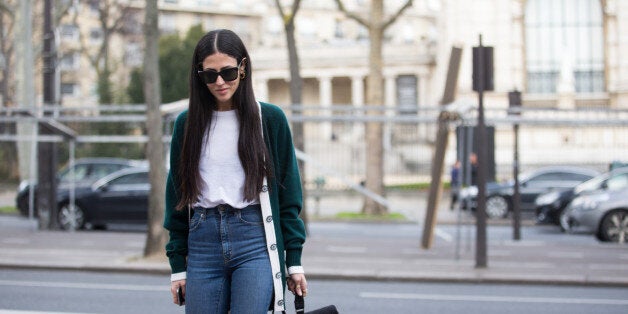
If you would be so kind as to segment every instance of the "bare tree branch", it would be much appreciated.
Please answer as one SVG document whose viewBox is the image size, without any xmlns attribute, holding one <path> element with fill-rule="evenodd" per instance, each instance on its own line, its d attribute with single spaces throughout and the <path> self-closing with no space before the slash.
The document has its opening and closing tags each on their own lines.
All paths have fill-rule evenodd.
<svg viewBox="0 0 628 314">
<path fill-rule="evenodd" d="M 281 17 L 285 25 L 286 21 L 286 16 L 284 12 L 283 8 L 280 2 L 280 0 L 275 0 L 275 3 Z"/>
<path fill-rule="evenodd" d="M 341 0 L 335 0 L 336 3 L 339 10 L 345 14 L 348 17 L 354 20 L 367 28 L 369 28 L 372 26 L 366 20 L 359 16 L 355 14 L 348 11 Z"/>
<path fill-rule="evenodd" d="M 397 12 L 397 13 L 392 16 L 386 21 L 383 24 L 382 30 L 383 29 L 384 30 L 387 28 L 397 20 L 404 12 L 407 9 L 413 5 L 413 0 L 408 0 Z"/>
<path fill-rule="evenodd" d="M 11 16 L 13 18 L 15 14 L 16 8 L 16 7 L 9 4 L 5 1 L 1 1 L 3 2 L 0 2 L 0 10 L 1 12 L 5 12 Z"/>
<path fill-rule="evenodd" d="M 64 4 L 59 4 L 58 5 L 59 1 L 57 1 L 57 5 L 55 10 L 54 25 L 58 26 L 62 19 L 67 15 L 69 11 L 73 6 L 73 1 L 68 1 Z"/>
<path fill-rule="evenodd" d="M 275 3 L 281 17 L 282 17 L 284 25 L 290 25 L 294 24 L 294 20 L 296 15 L 300 7 L 301 0 L 294 0 L 291 11 L 288 15 L 283 8 L 280 2 L 280 0 L 275 0 Z"/>
</svg>

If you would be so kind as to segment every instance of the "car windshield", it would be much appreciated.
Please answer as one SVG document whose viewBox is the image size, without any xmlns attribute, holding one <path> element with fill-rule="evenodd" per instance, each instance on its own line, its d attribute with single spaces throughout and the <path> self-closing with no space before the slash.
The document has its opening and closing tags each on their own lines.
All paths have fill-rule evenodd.
<svg viewBox="0 0 628 314">
<path fill-rule="evenodd" d="M 608 177 L 609 176 L 605 175 L 603 176 L 599 176 L 584 182 L 578 185 L 574 190 L 575 193 L 578 194 L 585 192 L 588 192 L 599 189 L 599 188 L 602 184 Z"/>
</svg>

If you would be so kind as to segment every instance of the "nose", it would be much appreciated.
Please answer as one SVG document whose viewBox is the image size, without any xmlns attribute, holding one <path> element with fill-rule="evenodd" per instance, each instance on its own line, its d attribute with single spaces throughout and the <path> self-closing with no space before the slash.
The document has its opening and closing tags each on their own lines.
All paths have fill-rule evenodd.
<svg viewBox="0 0 628 314">
<path fill-rule="evenodd" d="M 221 75 L 218 75 L 216 81 L 213 83 L 218 84 L 224 84 L 225 82 Z"/>
</svg>

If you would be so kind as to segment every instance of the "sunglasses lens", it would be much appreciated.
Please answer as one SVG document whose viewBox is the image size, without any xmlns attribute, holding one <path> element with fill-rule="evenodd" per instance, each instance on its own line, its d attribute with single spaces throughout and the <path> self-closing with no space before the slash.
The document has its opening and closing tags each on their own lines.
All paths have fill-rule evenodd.
<svg viewBox="0 0 628 314">
<path fill-rule="evenodd" d="M 232 81 L 236 79 L 238 75 L 238 68 L 230 68 L 228 69 L 223 70 L 220 72 L 220 76 L 226 81 Z"/>
<path fill-rule="evenodd" d="M 199 74 L 201 78 L 204 82 L 205 84 L 209 84 L 213 83 L 217 80 L 218 74 L 217 72 L 213 71 L 200 71 Z"/>
<path fill-rule="evenodd" d="M 214 72 L 216 71 L 210 70 L 200 71 L 199 74 L 205 84 L 212 84 L 216 82 L 218 75 L 222 77 L 224 81 L 231 81 L 235 80 L 238 76 L 238 68 L 228 68 L 230 69 L 225 69 L 219 72 Z"/>
</svg>

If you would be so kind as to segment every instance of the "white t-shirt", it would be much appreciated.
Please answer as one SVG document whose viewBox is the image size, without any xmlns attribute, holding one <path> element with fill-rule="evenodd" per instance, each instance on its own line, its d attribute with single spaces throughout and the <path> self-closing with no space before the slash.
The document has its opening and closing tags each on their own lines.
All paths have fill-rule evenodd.
<svg viewBox="0 0 628 314">
<path fill-rule="evenodd" d="M 199 165 L 201 184 L 200 194 L 198 202 L 193 205 L 208 208 L 223 204 L 227 204 L 235 208 L 242 208 L 259 202 L 256 200 L 252 202 L 244 200 L 244 192 L 245 174 L 238 154 L 239 122 L 235 110 L 229 111 L 214 111 L 209 130 L 205 132 Z"/>
</svg>

